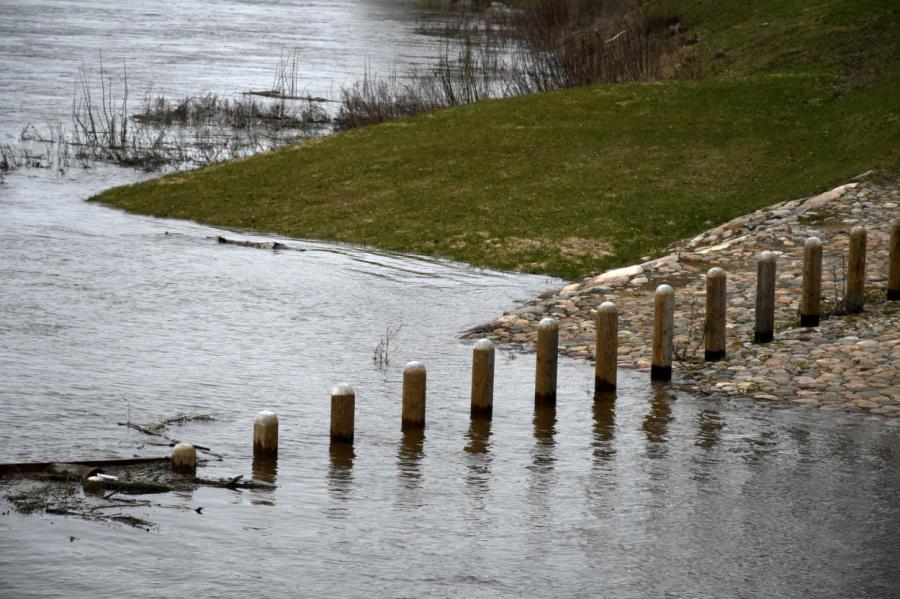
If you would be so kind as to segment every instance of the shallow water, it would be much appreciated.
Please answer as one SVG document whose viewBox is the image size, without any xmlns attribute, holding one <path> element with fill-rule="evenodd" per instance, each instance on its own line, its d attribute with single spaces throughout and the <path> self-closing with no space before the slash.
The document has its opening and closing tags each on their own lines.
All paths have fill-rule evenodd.
<svg viewBox="0 0 900 599">
<path fill-rule="evenodd" d="M 251 463 L 250 436 L 255 412 L 271 408 L 281 417 L 281 445 L 273 492 L 212 489 L 153 497 L 164 506 L 128 511 L 158 523 L 151 532 L 48 515 L 19 516 L 0 499 L 0 597 L 305 596 L 433 596 L 798 597 L 892 596 L 900 586 L 900 459 L 900 433 L 894 423 L 800 410 L 778 410 L 671 395 L 649 384 L 645 373 L 623 373 L 617 401 L 593 403 L 591 364 L 561 360 L 558 408 L 535 411 L 532 397 L 533 356 L 498 353 L 494 421 L 471 424 L 468 413 L 470 349 L 457 335 L 559 281 L 472 269 L 460 264 L 287 239 L 290 250 L 272 251 L 219 245 L 209 238 L 223 232 L 193 224 L 129 215 L 81 201 L 96 191 L 141 177 L 132 171 L 98 168 L 59 174 L 25 170 L 9 176 L 0 193 L 0 462 L 161 455 L 168 450 L 119 422 L 145 422 L 181 413 L 215 412 L 219 420 L 170 427 L 170 435 L 209 447 L 223 456 L 202 468 L 207 476 L 274 476 Z M 359 56 L 426 60 L 430 41 L 413 35 L 415 23 L 402 2 L 318 2 L 299 3 L 204 2 L 177 9 L 161 4 L 5 2 L 0 13 L 0 101 L 0 132 L 52 115 L 64 118 L 75 68 L 102 47 L 110 62 L 117 53 L 134 58 L 133 75 L 179 94 L 268 86 L 279 46 L 307 44 L 315 83 L 325 88 L 361 69 Z M 428 427 L 423 438 L 399 432 L 401 367 L 412 358 L 425 361 L 429 374 Z M 357 435 L 352 454 L 329 452 L 329 389 L 344 380 L 357 389 Z M 373 347 L 388 327 L 403 324 L 386 370 L 372 363 Z M 278 26 L 295 20 L 305 27 Z"/>
</svg>

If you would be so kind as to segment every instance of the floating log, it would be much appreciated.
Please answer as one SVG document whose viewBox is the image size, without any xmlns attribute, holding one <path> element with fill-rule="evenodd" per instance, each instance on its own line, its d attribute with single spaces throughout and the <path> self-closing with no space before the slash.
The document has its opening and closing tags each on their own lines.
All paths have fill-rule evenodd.
<svg viewBox="0 0 900 599">
<path fill-rule="evenodd" d="M 91 466 L 100 469 L 107 467 L 136 465 L 157 463 L 161 464 L 169 461 L 170 457 L 148 457 L 144 458 L 113 459 L 105 460 L 86 460 L 62 462 L 48 462 L 16 463 L 0 464 L 0 476 L 10 476 L 18 474 L 44 473 L 49 471 L 54 464 L 65 464 L 83 466 Z"/>
<path fill-rule="evenodd" d="M 261 249 L 271 249 L 275 250 L 282 249 L 287 249 L 289 247 L 279 242 L 257 242 L 233 240 L 218 235 L 215 239 L 216 239 L 219 244 L 224 244 Z"/>
<path fill-rule="evenodd" d="M 47 470 L 50 475 L 61 478 L 82 481 L 92 476 L 98 472 L 99 468 L 95 466 L 89 466 L 81 464 L 61 463 L 52 463 Z"/>
</svg>

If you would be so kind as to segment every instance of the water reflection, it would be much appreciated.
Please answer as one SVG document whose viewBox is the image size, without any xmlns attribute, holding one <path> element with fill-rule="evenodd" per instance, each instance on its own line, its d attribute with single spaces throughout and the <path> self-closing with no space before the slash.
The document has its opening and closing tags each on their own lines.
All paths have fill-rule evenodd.
<svg viewBox="0 0 900 599">
<path fill-rule="evenodd" d="M 665 443 L 668 435 L 668 424 L 672 421 L 670 401 L 675 398 L 665 385 L 654 384 L 650 405 L 650 410 L 644 419 L 643 426 L 648 443 L 647 452 L 649 457 L 663 457 L 666 453 Z"/>
<path fill-rule="evenodd" d="M 708 407 L 702 408 L 698 411 L 698 424 L 697 439 L 694 445 L 707 449 L 713 449 L 720 441 L 720 431 L 726 426 L 723 419 L 717 408 Z"/>
<path fill-rule="evenodd" d="M 277 457 L 262 457 L 254 456 L 252 464 L 252 472 L 253 478 L 260 481 L 274 484 L 277 480 L 277 474 L 278 468 L 277 461 Z"/>
<path fill-rule="evenodd" d="M 410 486 L 416 486 L 421 478 L 420 462 L 424 452 L 424 445 L 425 433 L 424 429 L 409 429 L 402 432 L 402 436 L 398 451 L 398 470 L 401 480 Z"/>
<path fill-rule="evenodd" d="M 467 487 L 477 497 L 483 496 L 488 490 L 490 478 L 490 452 L 491 422 L 490 418 L 474 417 L 471 421 L 467 436 L 468 442 L 464 451 L 469 454 L 468 467 L 468 473 L 466 479 Z"/>
<path fill-rule="evenodd" d="M 330 458 L 328 476 L 329 493 L 333 498 L 343 500 L 349 499 L 351 494 L 353 477 L 352 472 L 353 463 L 355 456 L 354 448 L 352 443 L 331 442 L 329 450 Z"/>
<path fill-rule="evenodd" d="M 593 456 L 599 460 L 608 460 L 616 454 L 613 444 L 615 433 L 615 394 L 596 394 L 593 408 L 594 426 Z"/>
<path fill-rule="evenodd" d="M 534 426 L 534 435 L 536 443 L 533 453 L 532 465 L 539 469 L 551 468 L 555 459 L 553 450 L 555 442 L 556 407 L 552 405 L 535 405 L 535 409 L 533 422 Z"/>
<path fill-rule="evenodd" d="M 252 475 L 255 480 L 273 484 L 277 481 L 277 457 L 273 457 L 269 456 L 263 457 L 254 456 L 252 464 Z M 275 505 L 273 489 L 251 489 L 249 495 L 250 502 L 254 505 L 260 505 L 271 506 Z"/>
</svg>

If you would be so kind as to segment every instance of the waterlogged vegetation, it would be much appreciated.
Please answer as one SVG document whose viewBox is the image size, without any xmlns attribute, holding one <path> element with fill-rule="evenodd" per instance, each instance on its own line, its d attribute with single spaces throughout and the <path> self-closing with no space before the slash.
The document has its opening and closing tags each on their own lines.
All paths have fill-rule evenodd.
<svg viewBox="0 0 900 599">
<path fill-rule="evenodd" d="M 487 100 L 354 129 L 328 138 L 103 193 L 95 200 L 142 213 L 197 220 L 221 226 L 374 245 L 389 249 L 448 256 L 478 265 L 573 277 L 659 253 L 669 243 L 761 206 L 813 193 L 868 170 L 900 171 L 900 51 L 894 34 L 900 25 L 897 8 L 878 1 L 827 0 L 810 7 L 804 2 L 677 2 L 662 0 L 641 7 L 622 2 L 618 22 L 626 28 L 613 34 L 587 7 L 597 3 L 533 3 L 533 33 L 519 28 L 520 39 L 551 30 L 552 69 L 533 63 L 502 81 L 560 81 L 545 89 L 567 89 L 498 100 Z M 359 105 L 382 109 L 390 119 L 399 104 L 414 106 L 408 113 L 422 113 L 416 105 L 386 83 L 358 91 Z M 615 73 L 601 54 L 619 36 L 638 40 L 628 57 L 646 69 L 620 69 L 636 76 L 597 78 L 590 73 Z M 663 33 L 674 41 L 646 50 L 647 31 Z M 599 80 L 617 84 L 588 85 Z M 498 90 L 494 83 L 480 89 Z"/>
</svg>

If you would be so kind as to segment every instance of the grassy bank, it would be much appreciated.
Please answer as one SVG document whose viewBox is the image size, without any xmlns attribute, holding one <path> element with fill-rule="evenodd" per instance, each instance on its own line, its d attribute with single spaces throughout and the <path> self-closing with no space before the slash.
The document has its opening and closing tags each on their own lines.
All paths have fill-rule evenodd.
<svg viewBox="0 0 900 599">
<path fill-rule="evenodd" d="M 756 2 L 751 9 L 736 1 L 656 3 L 682 12 L 687 26 L 698 33 L 712 73 L 704 80 L 589 87 L 513 99 L 485 102 L 348 132 L 321 141 L 109 191 L 92 199 L 136 212 L 293 236 L 363 243 L 389 249 L 448 256 L 479 265 L 573 277 L 654 254 L 673 241 L 763 205 L 819 191 L 868 169 L 900 171 L 900 81 L 895 33 L 900 21 L 891 3 L 826 0 L 812 8 L 796 0 Z"/>
</svg>

